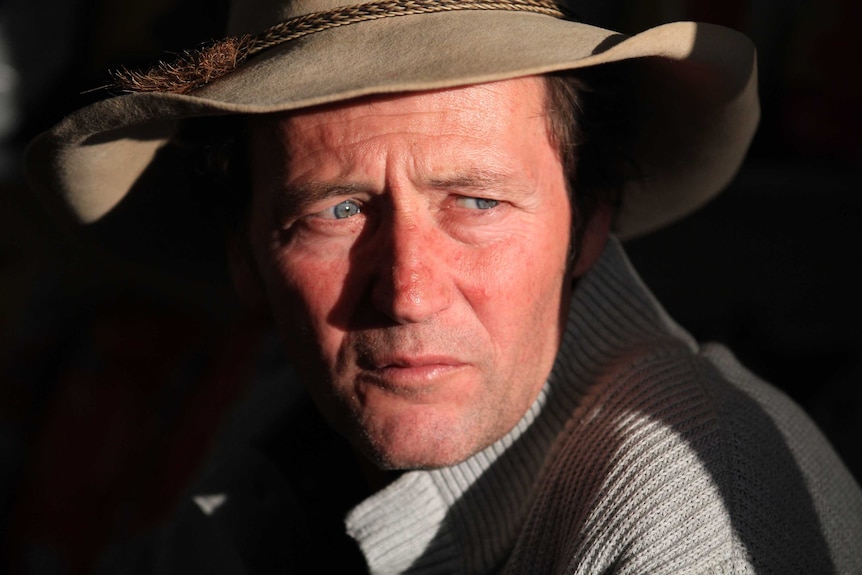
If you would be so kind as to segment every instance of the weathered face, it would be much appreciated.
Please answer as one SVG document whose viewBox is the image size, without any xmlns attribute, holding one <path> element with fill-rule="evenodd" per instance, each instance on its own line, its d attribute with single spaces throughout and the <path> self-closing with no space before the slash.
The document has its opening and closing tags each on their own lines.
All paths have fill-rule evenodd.
<svg viewBox="0 0 862 575">
<path fill-rule="evenodd" d="M 371 99 L 252 120 L 251 132 L 252 208 L 248 229 L 255 272 L 291 359 L 325 418 L 382 468 L 436 467 L 460 462 L 509 432 L 534 401 L 553 365 L 567 303 L 566 259 L 570 230 L 570 209 L 561 165 L 548 134 L 543 81 L 535 77 L 454 89 Z"/>
</svg>

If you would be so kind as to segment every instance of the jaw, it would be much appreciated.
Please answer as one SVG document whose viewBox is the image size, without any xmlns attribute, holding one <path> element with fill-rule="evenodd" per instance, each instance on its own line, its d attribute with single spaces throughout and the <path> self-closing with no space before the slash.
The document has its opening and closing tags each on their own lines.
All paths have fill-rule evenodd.
<svg viewBox="0 0 862 575">
<path fill-rule="evenodd" d="M 471 402 L 480 390 L 474 382 L 450 381 L 416 390 L 364 384 L 341 403 L 343 416 L 329 422 L 337 429 L 366 457 L 382 469 L 410 469 L 443 467 L 461 462 L 497 439 L 497 433 L 489 434 L 482 423 L 501 418 L 477 410 Z"/>
</svg>

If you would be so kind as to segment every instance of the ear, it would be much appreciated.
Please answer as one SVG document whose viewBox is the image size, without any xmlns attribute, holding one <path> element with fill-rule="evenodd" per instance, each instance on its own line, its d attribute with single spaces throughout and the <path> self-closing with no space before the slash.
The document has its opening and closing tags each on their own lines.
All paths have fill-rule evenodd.
<svg viewBox="0 0 862 575">
<path fill-rule="evenodd" d="M 604 203 L 596 207 L 590 219 L 586 222 L 581 242 L 580 251 L 576 256 L 575 265 L 571 275 L 573 279 L 583 276 L 601 256 L 610 233 L 612 215 L 610 206 Z"/>
<path fill-rule="evenodd" d="M 260 313 L 268 313 L 268 303 L 265 287 L 254 258 L 249 238 L 244 229 L 230 233 L 227 239 L 226 246 L 228 265 L 233 285 L 242 303 L 255 312 Z"/>
</svg>

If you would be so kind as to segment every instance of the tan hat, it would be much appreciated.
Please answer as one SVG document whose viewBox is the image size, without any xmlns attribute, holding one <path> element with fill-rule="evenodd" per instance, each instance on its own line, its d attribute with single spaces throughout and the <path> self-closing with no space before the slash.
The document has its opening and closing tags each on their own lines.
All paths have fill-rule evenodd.
<svg viewBox="0 0 862 575">
<path fill-rule="evenodd" d="M 755 48 L 744 35 L 718 26 L 686 22 L 666 24 L 630 37 L 573 20 L 564 3 L 547 0 L 384 0 L 358 3 L 346 0 L 235 0 L 227 32 L 238 39 L 236 57 L 220 70 L 203 69 L 191 83 L 155 85 L 156 91 L 132 93 L 103 100 L 77 111 L 31 142 L 25 168 L 33 188 L 79 223 L 99 229 L 102 241 L 143 241 L 141 251 L 160 261 L 196 259 L 209 242 L 183 236 L 184 223 L 195 217 L 183 197 L 189 182 L 188 168 L 166 151 L 179 121 L 192 117 L 228 114 L 255 114 L 290 110 L 367 95 L 458 86 L 627 60 L 634 62 L 638 105 L 643 111 L 634 161 L 643 177 L 627 182 L 617 228 L 622 238 L 639 235 L 669 223 L 697 208 L 727 185 L 740 166 L 759 120 Z M 194 53 L 186 67 L 198 65 Z M 177 233 L 166 233 L 170 220 Z"/>
</svg>

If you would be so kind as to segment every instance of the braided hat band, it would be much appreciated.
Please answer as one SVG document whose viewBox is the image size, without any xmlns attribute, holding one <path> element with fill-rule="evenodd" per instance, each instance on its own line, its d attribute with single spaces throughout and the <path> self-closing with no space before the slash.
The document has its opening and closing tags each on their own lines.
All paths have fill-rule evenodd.
<svg viewBox="0 0 862 575">
<path fill-rule="evenodd" d="M 367 21 L 413 15 L 471 10 L 488 10 L 529 12 L 564 19 L 575 20 L 575 16 L 552 0 L 379 0 L 361 4 L 344 6 L 329 10 L 304 14 L 274 25 L 255 35 L 231 36 L 205 45 L 198 49 L 185 52 L 171 62 L 162 61 L 146 71 L 136 71 L 122 68 L 112 73 L 115 87 L 127 92 L 156 92 L 187 94 L 233 71 L 247 59 L 266 50 L 305 36 L 340 27 Z"/>
</svg>

